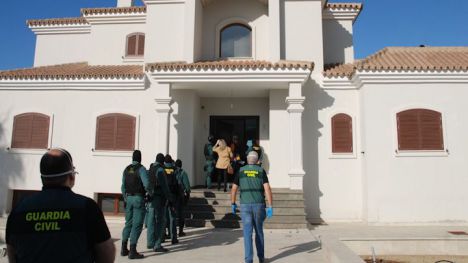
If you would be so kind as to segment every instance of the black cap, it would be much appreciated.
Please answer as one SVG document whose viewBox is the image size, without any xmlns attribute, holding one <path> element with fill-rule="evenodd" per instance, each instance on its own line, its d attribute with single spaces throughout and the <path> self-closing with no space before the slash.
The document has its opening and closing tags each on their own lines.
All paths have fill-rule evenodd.
<svg viewBox="0 0 468 263">
<path fill-rule="evenodd" d="M 164 162 L 164 155 L 162 153 L 158 153 L 156 157 L 156 162 L 160 164 L 163 164 Z"/>
<path fill-rule="evenodd" d="M 41 159 L 40 166 L 40 170 L 41 176 L 45 178 L 49 178 L 58 177 L 70 174 L 76 174 L 75 169 L 72 158 L 69 152 L 63 149 L 58 148 L 56 149 L 52 149 L 46 152 Z"/>
<path fill-rule="evenodd" d="M 137 150 L 136 149 L 133 153 L 132 160 L 135 162 L 141 163 L 141 151 Z"/>
<path fill-rule="evenodd" d="M 173 161 L 172 157 L 170 156 L 172 155 L 167 154 L 164 159 L 164 163 L 172 163 Z"/>
<path fill-rule="evenodd" d="M 181 168 L 182 168 L 182 161 L 179 159 L 177 159 L 175 163 L 175 166 Z"/>
</svg>

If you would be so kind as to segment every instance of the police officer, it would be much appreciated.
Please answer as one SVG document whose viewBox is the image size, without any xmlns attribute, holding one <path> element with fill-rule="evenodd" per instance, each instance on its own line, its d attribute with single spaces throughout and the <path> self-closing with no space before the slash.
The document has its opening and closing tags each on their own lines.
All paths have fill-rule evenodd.
<svg viewBox="0 0 468 263">
<path fill-rule="evenodd" d="M 168 185 L 171 193 L 174 197 L 175 200 L 168 203 L 168 207 L 167 211 L 169 216 L 169 224 L 168 224 L 170 232 L 171 242 L 172 244 L 176 244 L 179 242 L 177 236 L 177 215 L 176 210 L 182 201 L 183 197 L 183 188 L 180 186 L 176 176 L 176 168 L 172 158 L 169 154 L 165 156 L 164 164 L 164 168 L 167 178 Z"/>
<path fill-rule="evenodd" d="M 132 164 L 126 167 L 123 173 L 121 190 L 124 197 L 124 201 L 126 202 L 125 211 L 125 225 L 122 234 L 122 241 L 121 256 L 128 256 L 129 259 L 140 259 L 145 256 L 137 252 L 136 248 L 139 237 L 142 231 L 145 212 L 144 198 L 146 193 L 152 194 L 152 190 L 145 167 L 141 163 L 141 152 L 138 150 L 133 151 Z M 130 251 L 128 250 L 127 245 L 130 237 Z"/>
<path fill-rule="evenodd" d="M 206 180 L 206 185 L 209 190 L 211 188 L 213 172 L 214 172 L 216 163 L 215 156 L 213 149 L 213 147 L 216 141 L 213 135 L 208 136 L 208 143 L 206 143 L 204 147 L 205 163 L 204 168 Z"/>
<path fill-rule="evenodd" d="M 147 242 L 148 247 L 153 247 L 153 251 L 158 252 L 168 252 L 168 249 L 164 248 L 162 244 L 164 237 L 164 230 L 166 223 L 166 214 L 167 202 L 174 199 L 170 193 L 166 178 L 165 172 L 163 168 L 164 166 L 164 154 L 159 153 L 156 158 L 156 162 L 152 164 L 152 168 L 150 168 L 150 181 L 154 188 L 154 193 L 152 197 L 151 207 L 154 209 L 154 220 L 149 220 L 148 223 L 148 244 Z"/>
<path fill-rule="evenodd" d="M 182 162 L 179 158 L 175 163 L 176 169 L 176 175 L 179 185 L 183 187 L 183 197 L 182 202 L 179 202 L 177 212 L 179 231 L 179 237 L 185 236 L 186 235 L 184 231 L 183 231 L 185 224 L 185 218 L 184 214 L 185 212 L 185 208 L 187 205 L 190 198 L 190 194 L 191 190 L 190 183 L 188 176 L 186 172 L 182 167 Z"/>
<path fill-rule="evenodd" d="M 92 199 L 76 194 L 71 190 L 75 183 L 75 169 L 70 153 L 63 149 L 51 149 L 44 154 L 40 162 L 40 170 L 43 187 L 42 191 L 34 195 L 25 198 L 13 209 L 8 218 L 6 232 L 6 239 L 9 262 L 32 262 L 39 263 L 46 262 L 50 263 L 61 262 L 114 262 L 115 256 L 115 248 L 102 212 Z"/>
<path fill-rule="evenodd" d="M 264 243 L 263 224 L 266 217 L 270 218 L 273 216 L 272 199 L 272 194 L 267 175 L 264 169 L 257 165 L 255 165 L 258 161 L 258 153 L 252 150 L 247 156 L 247 165 L 241 168 L 235 179 L 231 193 L 232 213 L 235 214 L 237 209 L 236 200 L 236 194 L 239 187 L 240 189 L 241 217 L 243 224 L 244 247 L 245 255 L 245 263 L 253 263 L 253 254 L 252 233 L 254 228 L 256 237 L 255 238 L 258 258 L 260 262 L 265 262 L 264 249 Z M 269 207 L 265 209 L 265 192 Z"/>
</svg>

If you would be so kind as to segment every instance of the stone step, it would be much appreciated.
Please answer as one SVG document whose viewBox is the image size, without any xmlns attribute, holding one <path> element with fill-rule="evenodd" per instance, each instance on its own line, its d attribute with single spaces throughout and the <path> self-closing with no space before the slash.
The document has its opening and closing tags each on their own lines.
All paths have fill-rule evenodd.
<svg viewBox="0 0 468 263">
<path fill-rule="evenodd" d="M 231 199 L 221 199 L 205 198 L 191 197 L 191 198 L 188 204 L 189 206 L 194 205 L 202 205 L 221 206 L 229 206 L 230 208 L 231 203 Z M 275 208 L 278 207 L 304 207 L 304 201 L 302 200 L 274 200 L 273 203 Z M 239 202 L 236 203 L 239 205 Z"/>
<path fill-rule="evenodd" d="M 188 219 L 193 219 L 216 220 L 241 220 L 240 215 L 241 214 L 223 213 L 211 213 L 209 212 L 205 213 L 201 212 L 198 212 L 194 213 L 185 213 L 185 218 Z M 275 214 L 272 219 L 267 219 L 269 220 L 277 222 L 300 223 L 306 222 L 306 218 L 305 214 L 303 215 L 281 215 Z"/>
<path fill-rule="evenodd" d="M 204 227 L 227 228 L 242 228 L 242 222 L 235 220 L 214 220 L 192 219 L 187 219 L 185 224 L 189 227 Z M 264 229 L 305 229 L 309 226 L 306 222 L 296 223 L 268 222 L 272 219 L 267 219 L 264 224 Z"/>
<path fill-rule="evenodd" d="M 200 205 L 193 205 L 189 204 L 185 211 L 193 213 L 202 212 L 223 213 L 231 213 L 231 206 L 222 206 Z M 305 215 L 305 212 L 304 207 L 277 207 L 275 204 L 274 211 L 275 215 Z M 238 206 L 238 210 L 240 213 L 240 206 Z"/>
<path fill-rule="evenodd" d="M 202 192 L 191 192 L 191 198 L 197 198 L 212 199 L 227 200 L 231 200 L 231 195 L 226 193 L 203 192 Z M 273 197 L 273 201 L 280 200 L 296 200 L 303 201 L 304 199 L 303 195 L 301 194 L 274 194 Z M 238 194 L 236 200 L 239 200 L 240 196 Z"/>
</svg>

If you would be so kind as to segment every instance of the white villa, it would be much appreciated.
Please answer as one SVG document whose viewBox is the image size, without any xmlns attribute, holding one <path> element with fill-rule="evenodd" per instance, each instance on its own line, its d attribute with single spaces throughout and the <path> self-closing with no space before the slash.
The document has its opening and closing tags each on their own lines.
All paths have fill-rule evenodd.
<svg viewBox="0 0 468 263">
<path fill-rule="evenodd" d="M 118 201 L 123 168 L 131 161 L 132 150 L 139 149 L 143 152 L 143 164 L 148 167 L 159 151 L 182 159 L 193 185 L 204 185 L 204 162 L 203 147 L 210 133 L 227 138 L 237 134 L 243 143 L 250 139 L 258 139 L 264 150 L 264 162 L 272 187 L 303 190 L 308 222 L 364 222 L 380 224 L 468 223 L 468 143 L 468 47 L 388 47 L 363 60 L 354 60 L 353 41 L 353 24 L 363 9 L 360 3 L 329 3 L 325 0 L 144 0 L 144 6 L 133 6 L 133 0 L 117 0 L 117 8 L 82 8 L 80 17 L 33 20 L 26 22 L 36 36 L 34 67 L 0 72 L 0 214 L 7 214 L 16 200 L 29 191 L 40 190 L 39 161 L 46 148 L 62 147 L 70 151 L 79 174 L 74 191 L 94 198 L 99 203 L 107 199 L 105 210 L 119 211 L 121 205 Z"/>
</svg>

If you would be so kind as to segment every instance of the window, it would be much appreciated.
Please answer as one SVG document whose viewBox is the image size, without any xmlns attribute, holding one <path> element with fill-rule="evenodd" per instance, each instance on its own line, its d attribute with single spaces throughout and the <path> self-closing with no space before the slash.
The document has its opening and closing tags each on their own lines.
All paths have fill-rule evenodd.
<svg viewBox="0 0 468 263">
<path fill-rule="evenodd" d="M 221 29 L 220 34 L 220 52 L 219 56 L 222 58 L 237 57 L 252 57 L 252 39 L 251 35 L 252 31 L 250 27 L 242 24 L 230 24 Z"/>
<path fill-rule="evenodd" d="M 135 136 L 136 118 L 132 116 L 123 114 L 115 113 L 99 116 L 97 119 L 96 138 L 96 142 L 95 149 L 98 150 L 123 151 L 130 151 L 134 150 L 135 144 Z"/>
<path fill-rule="evenodd" d="M 442 120 L 441 113 L 436 111 L 424 109 L 411 109 L 397 113 L 398 150 L 443 150 L 444 148 L 442 124 Z"/>
<path fill-rule="evenodd" d="M 126 56 L 143 56 L 144 54 L 145 40 L 145 34 L 141 33 L 134 33 L 127 36 L 126 52 Z"/>
<path fill-rule="evenodd" d="M 46 115 L 38 113 L 26 113 L 18 115 L 14 116 L 13 130 L 12 143 L 11 148 L 31 149 L 47 149 L 49 144 L 49 135 L 50 117 Z"/>
<path fill-rule="evenodd" d="M 98 206 L 100 207 L 104 214 L 113 215 L 120 215 L 125 214 L 124 202 L 122 194 L 104 193 L 99 193 L 98 196 Z"/>
<path fill-rule="evenodd" d="M 353 143 L 352 118 L 346 114 L 341 113 L 333 116 L 332 119 L 332 153 L 353 153 Z"/>
</svg>

